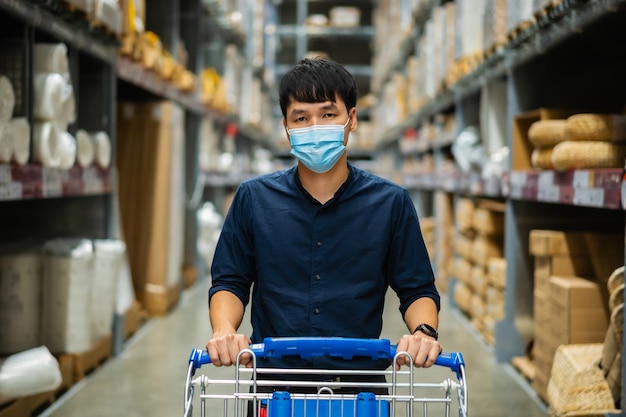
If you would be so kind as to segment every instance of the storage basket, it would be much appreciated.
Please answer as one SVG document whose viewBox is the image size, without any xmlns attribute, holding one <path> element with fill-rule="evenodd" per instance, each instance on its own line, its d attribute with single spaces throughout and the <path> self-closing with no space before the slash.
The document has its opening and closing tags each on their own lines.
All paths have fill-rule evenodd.
<svg viewBox="0 0 626 417">
<path fill-rule="evenodd" d="M 602 355 L 602 344 L 592 344 L 562 345 L 558 347 L 554 357 L 548 389 L 549 414 L 554 417 L 587 416 L 604 416 L 608 413 L 617 412 L 607 381 L 598 365 Z"/>
<path fill-rule="evenodd" d="M 621 266 L 614 270 L 610 276 L 607 282 L 607 287 L 609 294 L 612 294 L 619 285 L 624 283 L 624 275 L 625 267 Z"/>
<path fill-rule="evenodd" d="M 574 169 L 624 168 L 626 154 L 626 145 L 620 145 L 607 142 L 581 141 L 565 141 L 555 146 L 553 151 L 552 160 L 555 169 L 562 171 Z"/>
<path fill-rule="evenodd" d="M 566 122 L 566 129 L 565 133 L 568 140 L 593 141 L 619 141 L 626 140 L 626 115 L 616 114 L 577 114 L 569 117 Z"/>
<path fill-rule="evenodd" d="M 562 119 L 547 119 L 543 120 L 539 120 L 531 124 L 528 133 L 528 139 L 534 147 L 539 148 L 553 147 L 557 144 L 566 140 L 566 120 Z"/>
<path fill-rule="evenodd" d="M 553 169 L 554 167 L 552 161 L 553 147 L 542 147 L 533 149 L 531 156 L 531 163 L 534 168 L 545 169 Z"/>
</svg>

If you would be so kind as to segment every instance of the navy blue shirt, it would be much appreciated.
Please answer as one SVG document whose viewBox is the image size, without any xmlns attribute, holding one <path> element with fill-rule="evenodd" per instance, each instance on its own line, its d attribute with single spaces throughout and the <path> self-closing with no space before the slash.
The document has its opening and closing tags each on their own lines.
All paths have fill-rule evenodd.
<svg viewBox="0 0 626 417">
<path fill-rule="evenodd" d="M 386 290 L 390 286 L 399 296 L 402 317 L 411 303 L 422 297 L 431 297 L 439 308 L 439 295 L 434 282 L 434 276 L 413 203 L 407 190 L 391 182 L 349 165 L 349 176 L 331 200 L 322 205 L 305 190 L 299 180 L 296 167 L 244 181 L 236 191 L 218 242 L 211 270 L 212 282 L 208 298 L 220 290 L 232 291 L 247 307 L 252 286 L 251 337 L 253 343 L 262 342 L 265 337 L 333 336 L 363 338 L 379 338 L 382 330 L 382 315 Z"/>
</svg>

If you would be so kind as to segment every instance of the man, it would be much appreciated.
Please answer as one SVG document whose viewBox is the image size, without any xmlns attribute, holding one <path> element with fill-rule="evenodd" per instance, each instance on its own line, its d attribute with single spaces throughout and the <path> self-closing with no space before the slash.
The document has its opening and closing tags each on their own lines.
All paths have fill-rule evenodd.
<svg viewBox="0 0 626 417">
<path fill-rule="evenodd" d="M 212 362 L 218 366 L 232 365 L 240 351 L 268 337 L 335 337 L 380 338 L 385 293 L 389 285 L 400 298 L 400 311 L 409 331 L 397 341 L 397 350 L 409 352 L 416 367 L 431 367 L 441 350 L 437 337 L 439 296 L 415 209 L 408 192 L 399 186 L 355 167 L 347 161 L 346 147 L 350 133 L 357 129 L 357 88 L 353 77 L 340 65 L 328 59 L 303 59 L 281 79 L 279 94 L 284 127 L 297 163 L 296 167 L 244 181 L 237 190 L 224 224 L 211 268 L 212 286 L 209 292 L 209 309 L 213 335 L 206 346 Z M 249 300 L 252 287 L 252 337 L 237 333 Z M 307 367 L 343 366 L 328 358 L 315 358 Z M 259 366 L 282 367 L 275 362 L 267 361 Z M 251 367 L 249 355 L 242 355 L 242 362 Z M 399 365 L 408 365 L 408 358 L 400 357 Z"/>
</svg>

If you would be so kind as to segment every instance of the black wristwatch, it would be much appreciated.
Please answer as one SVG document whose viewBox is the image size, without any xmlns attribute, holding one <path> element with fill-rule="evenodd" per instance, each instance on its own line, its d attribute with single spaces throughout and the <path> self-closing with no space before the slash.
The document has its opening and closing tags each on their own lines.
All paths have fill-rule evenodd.
<svg viewBox="0 0 626 417">
<path fill-rule="evenodd" d="M 422 323 L 417 326 L 413 332 L 413 334 L 419 331 L 426 335 L 438 340 L 438 333 L 436 329 L 429 325 L 424 323 Z"/>
</svg>

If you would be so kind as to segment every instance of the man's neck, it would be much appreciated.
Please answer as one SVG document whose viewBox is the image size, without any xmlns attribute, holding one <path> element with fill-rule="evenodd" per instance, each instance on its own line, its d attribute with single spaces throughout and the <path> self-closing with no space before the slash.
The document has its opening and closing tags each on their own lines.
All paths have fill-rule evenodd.
<svg viewBox="0 0 626 417">
<path fill-rule="evenodd" d="M 322 174 L 316 173 L 299 164 L 298 170 L 300 182 L 307 192 L 323 205 L 333 198 L 336 192 L 347 179 L 349 174 L 348 164 L 345 156 L 339 160 L 335 166 L 325 173 Z"/>
</svg>

